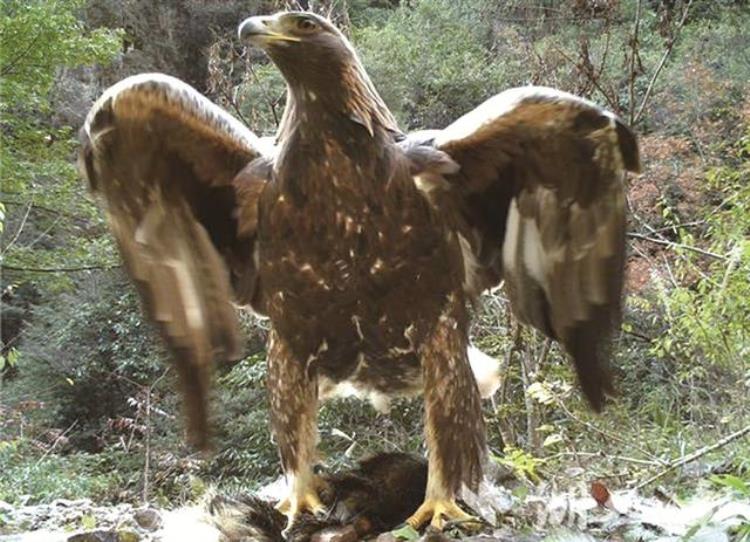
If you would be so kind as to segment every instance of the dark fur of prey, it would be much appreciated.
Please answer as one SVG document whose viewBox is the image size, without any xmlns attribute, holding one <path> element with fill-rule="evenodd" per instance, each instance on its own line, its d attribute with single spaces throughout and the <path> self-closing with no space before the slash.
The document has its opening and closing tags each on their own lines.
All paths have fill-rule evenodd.
<svg viewBox="0 0 750 542">
<path fill-rule="evenodd" d="M 250 540 L 261 542 L 306 542 L 323 529 L 352 524 L 360 536 L 387 531 L 404 522 L 410 514 L 414 512 L 424 499 L 427 476 L 427 461 L 421 457 L 402 453 L 382 453 L 360 461 L 355 469 L 338 473 L 321 475 L 327 488 L 320 495 L 328 509 L 327 517 L 318 518 L 306 513 L 301 515 L 284 538 L 282 532 L 286 524 L 286 517 L 274 508 L 274 504 L 249 494 L 232 496 L 215 496 L 207 503 L 207 511 L 213 524 L 223 535 L 225 542 L 244 542 Z"/>
</svg>

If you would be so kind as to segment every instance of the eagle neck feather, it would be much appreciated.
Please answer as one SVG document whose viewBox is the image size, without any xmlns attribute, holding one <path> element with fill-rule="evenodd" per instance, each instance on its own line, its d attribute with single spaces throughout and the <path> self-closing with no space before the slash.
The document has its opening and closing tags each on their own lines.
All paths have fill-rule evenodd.
<svg viewBox="0 0 750 542">
<path fill-rule="evenodd" d="M 342 67 L 340 74 L 327 74 L 325 85 L 316 81 L 316 84 L 289 83 L 287 87 L 287 104 L 278 129 L 277 138 L 282 141 L 296 125 L 310 123 L 316 126 L 330 122 L 339 123 L 342 117 L 361 124 L 372 137 L 377 127 L 392 133 L 400 133 L 397 122 L 373 85 L 364 69 L 356 59 Z"/>
</svg>

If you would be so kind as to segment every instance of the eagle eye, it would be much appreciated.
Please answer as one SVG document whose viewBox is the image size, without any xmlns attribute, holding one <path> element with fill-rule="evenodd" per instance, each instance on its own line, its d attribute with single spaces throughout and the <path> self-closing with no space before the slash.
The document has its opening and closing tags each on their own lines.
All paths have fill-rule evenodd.
<svg viewBox="0 0 750 542">
<path fill-rule="evenodd" d="M 308 18 L 299 18 L 296 22 L 297 29 L 306 32 L 311 32 L 317 29 L 318 25 L 313 21 Z"/>
</svg>

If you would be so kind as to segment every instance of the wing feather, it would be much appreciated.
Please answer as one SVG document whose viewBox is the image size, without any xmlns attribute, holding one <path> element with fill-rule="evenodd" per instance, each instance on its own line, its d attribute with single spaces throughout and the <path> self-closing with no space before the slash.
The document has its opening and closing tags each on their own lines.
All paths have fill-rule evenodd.
<svg viewBox="0 0 750 542">
<path fill-rule="evenodd" d="M 81 133 L 80 166 L 93 192 L 103 200 L 108 219 L 129 275 L 138 288 L 146 312 L 157 325 L 173 355 L 183 389 L 190 438 L 200 447 L 207 443 L 207 399 L 213 360 L 238 360 L 243 350 L 232 300 L 249 303 L 258 298 L 254 249 L 257 221 L 247 217 L 256 216 L 258 200 L 266 181 L 262 142 L 243 125 L 185 83 L 163 74 L 145 74 L 126 79 L 107 90 L 91 109 Z"/>
<path fill-rule="evenodd" d="M 609 342 L 620 317 L 625 247 L 625 219 L 624 170 L 639 170 L 638 146 L 632 132 L 614 115 L 585 100 L 566 93 L 542 87 L 522 87 L 495 96 L 432 137 L 432 148 L 447 155 L 461 167 L 457 173 L 445 176 L 450 187 L 436 205 L 462 209 L 454 224 L 465 238 L 474 240 L 472 250 L 484 268 L 471 288 L 473 295 L 504 280 L 514 313 L 523 322 L 560 341 L 573 358 L 584 393 L 594 408 L 601 408 L 605 394 L 613 391 L 607 363 Z"/>
</svg>

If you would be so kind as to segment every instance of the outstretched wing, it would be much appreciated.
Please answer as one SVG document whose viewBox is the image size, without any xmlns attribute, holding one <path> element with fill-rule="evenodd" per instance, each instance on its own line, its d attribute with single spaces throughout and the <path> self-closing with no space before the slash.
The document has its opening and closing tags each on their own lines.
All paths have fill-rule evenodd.
<svg viewBox="0 0 750 542">
<path fill-rule="evenodd" d="M 243 125 L 185 83 L 163 74 L 144 74 L 126 79 L 108 89 L 92 108 L 81 131 L 80 167 L 93 192 L 103 200 L 109 222 L 130 277 L 137 286 L 147 314 L 156 322 L 175 359 L 183 390 L 190 437 L 198 445 L 205 445 L 207 432 L 206 401 L 213 359 L 237 360 L 241 355 L 241 341 L 232 300 L 251 304 L 260 302 L 254 254 L 258 199 L 265 185 L 270 160 L 262 156 L 263 143 Z"/>
<path fill-rule="evenodd" d="M 596 410 L 601 408 L 605 394 L 613 391 L 607 364 L 609 339 L 620 318 L 625 250 L 625 213 L 624 172 L 639 170 L 638 148 L 634 135 L 617 117 L 593 104 L 569 94 L 542 87 L 522 87 L 496 95 L 443 130 L 416 134 L 406 154 L 420 156 L 427 174 L 417 178 L 425 186 L 431 198 L 450 218 L 458 231 L 464 254 L 467 290 L 476 294 L 503 281 L 517 319 L 560 341 L 573 358 L 584 393 Z M 458 165 L 458 172 L 434 176 L 429 169 L 444 169 L 447 156 Z M 439 151 L 430 163 L 425 145 Z"/>
</svg>

